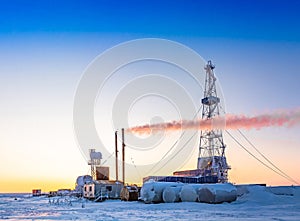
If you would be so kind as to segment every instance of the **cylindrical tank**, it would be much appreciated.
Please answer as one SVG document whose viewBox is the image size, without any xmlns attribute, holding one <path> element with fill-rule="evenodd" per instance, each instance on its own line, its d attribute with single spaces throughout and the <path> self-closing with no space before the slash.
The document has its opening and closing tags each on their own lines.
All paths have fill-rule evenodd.
<svg viewBox="0 0 300 221">
<path fill-rule="evenodd" d="M 163 191 L 162 196 L 164 202 L 167 203 L 171 203 L 178 202 L 180 201 L 180 197 L 179 196 L 182 186 L 172 187 L 174 186 L 168 186 L 170 187 L 166 187 Z"/>
<path fill-rule="evenodd" d="M 84 183 L 85 184 L 93 181 L 93 178 L 90 176 L 88 175 L 85 175 L 77 177 L 76 181 L 76 185 L 75 189 L 78 193 L 82 194 L 83 192 Z"/>
<path fill-rule="evenodd" d="M 138 190 L 137 186 L 126 186 L 122 188 L 120 195 L 121 200 L 126 201 L 138 201 Z"/>
<path fill-rule="evenodd" d="M 170 182 L 158 182 L 150 181 L 145 183 L 144 183 L 141 190 L 141 199 L 146 203 L 158 203 L 163 202 L 162 194 L 165 188 L 168 187 L 179 187 L 184 185 L 182 183 Z"/>
<path fill-rule="evenodd" d="M 237 190 L 235 186 L 229 183 L 207 184 L 186 184 L 174 182 L 160 182 L 150 181 L 143 184 L 141 191 L 141 199 L 146 203 L 156 203 L 167 202 L 169 203 L 181 201 L 186 202 L 195 202 L 216 203 L 231 202 L 236 200 L 237 196 Z"/>
<path fill-rule="evenodd" d="M 194 202 L 198 201 L 198 195 L 194 187 L 188 184 L 187 184 L 183 186 L 181 190 L 180 195 L 181 201 L 186 202 Z"/>
<path fill-rule="evenodd" d="M 198 190 L 198 198 L 200 202 L 210 203 L 214 204 L 218 203 L 229 202 L 235 201 L 237 198 L 237 190 L 235 186 L 229 183 L 223 183 L 225 184 L 218 183 L 220 184 L 205 184 L 201 186 Z"/>
</svg>

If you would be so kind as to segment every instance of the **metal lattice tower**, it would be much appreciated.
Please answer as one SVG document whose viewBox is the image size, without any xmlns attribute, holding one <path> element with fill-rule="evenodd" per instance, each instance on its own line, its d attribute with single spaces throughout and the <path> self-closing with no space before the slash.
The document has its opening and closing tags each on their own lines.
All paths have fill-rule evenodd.
<svg viewBox="0 0 300 221">
<path fill-rule="evenodd" d="M 99 166 L 101 162 L 102 156 L 101 152 L 96 152 L 95 149 L 89 149 L 90 159 L 87 164 L 91 166 L 91 175 L 94 181 L 95 179 L 96 181 L 96 166 Z"/>
<path fill-rule="evenodd" d="M 198 164 L 197 167 L 201 172 L 203 176 L 211 175 L 218 176 L 218 182 L 228 182 L 227 174 L 229 167 L 226 160 L 225 153 L 225 145 L 223 141 L 222 130 L 213 128 L 209 130 L 202 130 L 201 132 L 199 148 Z M 211 120 L 212 121 L 214 117 L 218 117 L 220 115 L 219 111 L 219 107 L 220 99 L 217 95 L 216 86 L 216 78 L 213 71 L 215 67 L 209 60 L 206 66 L 205 65 L 206 75 L 204 97 L 201 101 L 203 106 L 202 113 L 202 120 Z"/>
</svg>

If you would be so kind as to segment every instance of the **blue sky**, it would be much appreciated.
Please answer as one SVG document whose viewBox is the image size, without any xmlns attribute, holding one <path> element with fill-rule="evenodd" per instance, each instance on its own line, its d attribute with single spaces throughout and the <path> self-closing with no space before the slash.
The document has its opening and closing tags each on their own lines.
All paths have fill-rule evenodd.
<svg viewBox="0 0 300 221">
<path fill-rule="evenodd" d="M 161 1 L 45 1 L 16 1 L 2 0 L 0 4 L 0 119 L 1 176 L 17 179 L 16 175 L 22 167 L 23 172 L 37 181 L 26 186 L 28 190 L 40 182 L 39 177 L 46 173 L 65 184 L 73 184 L 77 175 L 86 173 L 88 168 L 76 145 L 72 125 L 72 110 L 73 100 L 77 85 L 86 67 L 94 58 L 105 50 L 125 41 L 140 38 L 164 38 L 179 42 L 193 49 L 207 60 L 211 59 L 217 66 L 216 73 L 223 90 L 227 112 L 251 114 L 278 109 L 294 108 L 299 107 L 300 55 L 300 1 L 294 1 Z M 288 129 L 269 129 L 258 131 L 247 131 L 248 135 L 260 145 L 267 154 L 290 173 L 294 173 L 295 164 L 288 165 L 280 160 L 279 153 L 287 158 L 297 156 L 300 152 L 294 147 L 299 145 L 299 127 Z M 239 166 L 240 162 L 234 156 L 238 153 L 245 157 L 248 165 L 257 164 L 246 158 L 246 154 L 228 148 L 228 153 L 234 169 L 233 174 L 244 173 L 250 166 Z M 263 171 L 254 180 L 260 182 L 265 182 L 263 178 L 269 172 Z M 285 183 L 274 175 L 270 182 L 274 184 Z M 9 182 L 0 185 L 0 191 L 9 191 Z M 286 143 L 292 149 L 282 152 L 282 148 Z M 62 169 L 58 165 L 67 161 L 68 166 Z M 241 180 L 237 175 L 233 175 L 233 182 Z M 38 164 L 44 172 L 36 172 Z M 251 182 L 244 177 L 241 182 Z M 60 151 L 64 157 L 54 154 Z M 57 165 L 53 165 L 53 161 L 57 161 Z"/>
<path fill-rule="evenodd" d="M 173 36 L 227 38 L 241 39 L 281 41 L 299 41 L 300 33 L 299 28 L 299 19 L 298 10 L 300 6 L 298 1 L 245 1 L 241 3 L 237 1 L 181 1 L 177 0 L 173 1 L 128 1 L 124 2 L 114 1 L 49 1 L 45 0 L 39 1 L 16 1 L 2 1 L 0 18 L 1 22 L 1 34 L 34 33 L 56 33 L 96 33 L 133 34 L 151 35 L 154 36 L 160 35 Z"/>
</svg>

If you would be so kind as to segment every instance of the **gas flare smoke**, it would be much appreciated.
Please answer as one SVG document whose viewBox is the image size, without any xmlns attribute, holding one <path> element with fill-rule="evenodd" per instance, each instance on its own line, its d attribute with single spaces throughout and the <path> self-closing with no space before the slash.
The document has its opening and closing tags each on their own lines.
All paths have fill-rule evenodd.
<svg viewBox="0 0 300 221">
<path fill-rule="evenodd" d="M 260 129 L 264 127 L 290 127 L 295 126 L 300 124 L 300 108 L 292 110 L 288 110 L 276 111 L 270 113 L 257 115 L 251 117 L 243 115 L 238 115 L 228 114 L 222 117 L 217 117 L 210 119 L 202 120 L 204 119 L 172 121 L 172 122 L 154 124 L 150 125 L 148 124 L 141 126 L 132 127 L 127 129 L 127 132 L 135 133 L 140 134 L 149 134 L 164 131 L 189 130 L 200 130 L 223 129 Z"/>
</svg>

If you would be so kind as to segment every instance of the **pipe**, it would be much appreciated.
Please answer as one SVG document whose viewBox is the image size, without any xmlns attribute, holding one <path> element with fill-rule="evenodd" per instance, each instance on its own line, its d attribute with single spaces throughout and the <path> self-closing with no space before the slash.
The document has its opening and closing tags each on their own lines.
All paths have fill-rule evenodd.
<svg viewBox="0 0 300 221">
<path fill-rule="evenodd" d="M 118 177 L 118 148 L 117 135 L 117 131 L 115 131 L 115 161 L 116 175 L 116 180 L 117 182 L 119 178 Z"/>
<path fill-rule="evenodd" d="M 125 145 L 124 132 L 124 128 L 122 128 L 122 167 L 123 183 L 125 187 Z"/>
</svg>

